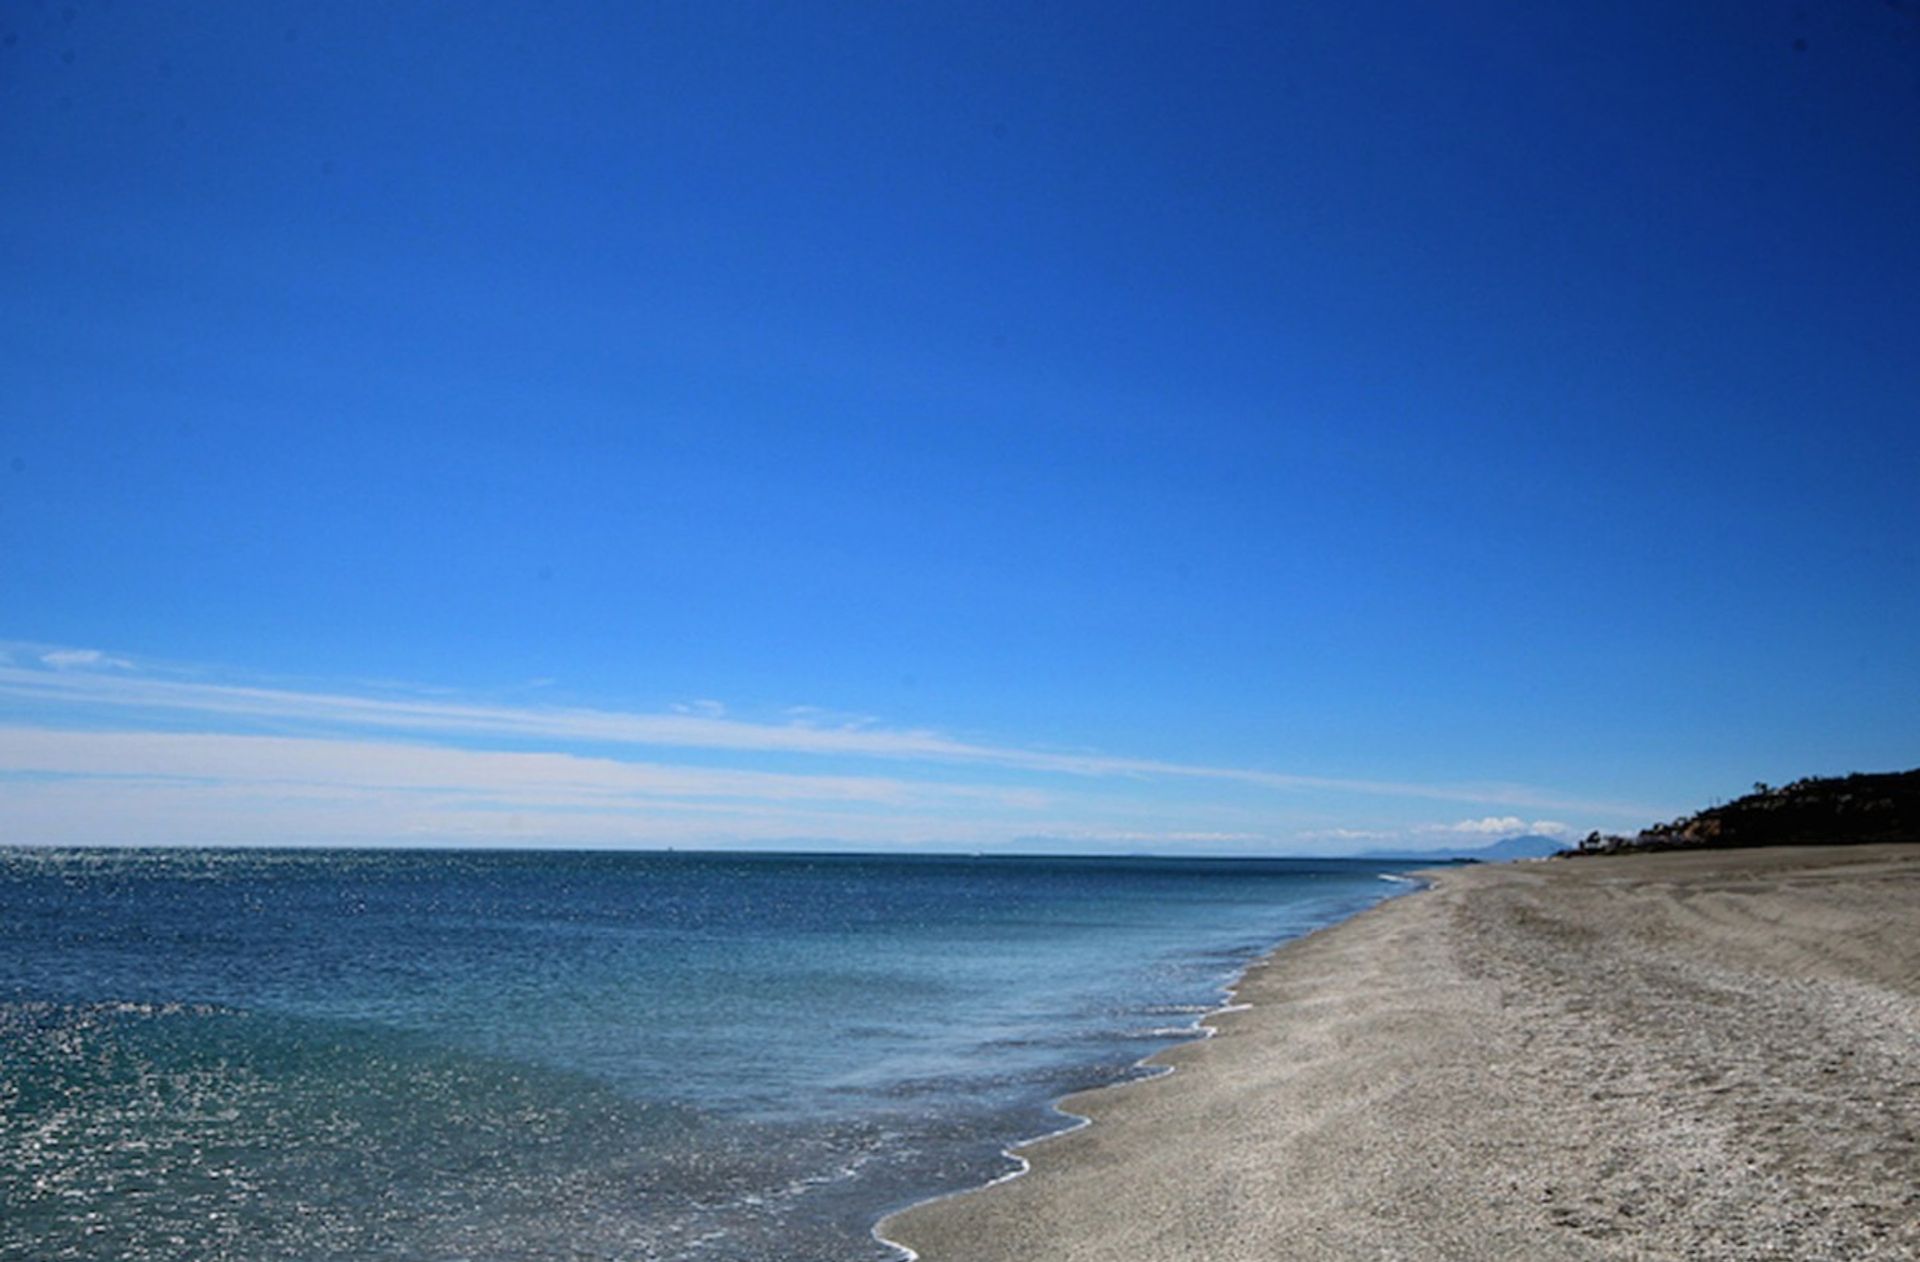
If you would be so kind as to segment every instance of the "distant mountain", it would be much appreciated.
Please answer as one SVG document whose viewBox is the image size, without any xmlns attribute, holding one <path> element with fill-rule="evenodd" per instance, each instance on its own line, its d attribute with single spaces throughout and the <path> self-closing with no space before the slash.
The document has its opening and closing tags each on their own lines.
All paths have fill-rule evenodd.
<svg viewBox="0 0 1920 1262">
<path fill-rule="evenodd" d="M 1567 848 L 1569 843 L 1564 840 L 1537 834 L 1525 834 L 1502 839 L 1477 847 L 1450 846 L 1433 849 L 1409 849 L 1405 848 L 1379 849 L 1363 852 L 1355 857 L 1367 859 L 1429 859 L 1437 861 L 1464 859 L 1492 862 L 1552 856 Z"/>
<path fill-rule="evenodd" d="M 1632 838 L 1592 833 L 1578 845 L 1577 854 L 1603 854 L 1655 850 L 1920 841 L 1920 769 L 1894 773 L 1854 774 L 1844 777 L 1803 779 L 1778 788 L 1756 783 L 1754 792 L 1728 803 L 1647 828 Z"/>
<path fill-rule="evenodd" d="M 1567 839 L 1535 834 L 1525 834 L 1496 841 L 1471 853 L 1471 857 L 1492 861 L 1547 857 L 1554 855 L 1568 848 L 1570 843 Z"/>
</svg>

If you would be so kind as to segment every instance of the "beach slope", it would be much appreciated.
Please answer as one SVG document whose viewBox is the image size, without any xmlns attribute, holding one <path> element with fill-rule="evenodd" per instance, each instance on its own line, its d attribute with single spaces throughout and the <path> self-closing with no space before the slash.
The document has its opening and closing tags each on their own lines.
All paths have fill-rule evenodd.
<svg viewBox="0 0 1920 1262">
<path fill-rule="evenodd" d="M 930 1262 L 1369 1258 L 1893 1259 L 1920 1256 L 1920 845 L 1665 853 L 1437 871 L 1433 887 L 1286 946 L 1249 972 L 1238 997 L 1251 1007 L 1216 1017 L 1217 1037 L 1162 1054 L 1174 1075 L 1070 1098 L 1065 1106 L 1095 1124 L 1025 1148 L 1030 1175 L 895 1214 L 880 1230 Z"/>
</svg>

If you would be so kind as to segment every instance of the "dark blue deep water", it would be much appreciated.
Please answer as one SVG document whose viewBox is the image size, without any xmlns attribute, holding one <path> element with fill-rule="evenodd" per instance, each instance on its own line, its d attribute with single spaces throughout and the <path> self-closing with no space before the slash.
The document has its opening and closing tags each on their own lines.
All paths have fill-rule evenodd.
<svg viewBox="0 0 1920 1262">
<path fill-rule="evenodd" d="M 1061 1124 L 1048 1103 L 1067 1091 L 1129 1077 L 1137 1060 L 1180 1036 L 1256 953 L 1392 893 L 1384 863 L 561 853 L 0 850 L 0 1259 L 475 1259 L 702 1259 L 854 1262 L 892 1256 L 869 1232 L 883 1211 L 1004 1172 L 1003 1146 Z"/>
</svg>

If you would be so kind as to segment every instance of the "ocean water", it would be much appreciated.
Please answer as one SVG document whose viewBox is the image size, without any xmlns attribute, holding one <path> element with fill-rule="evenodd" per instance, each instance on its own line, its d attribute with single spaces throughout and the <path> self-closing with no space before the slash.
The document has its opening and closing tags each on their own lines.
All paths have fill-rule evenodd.
<svg viewBox="0 0 1920 1262">
<path fill-rule="evenodd" d="M 1005 1145 L 1064 1124 L 1049 1103 L 1068 1091 L 1129 1078 L 1141 1058 L 1183 1036 L 1257 953 L 1392 894 L 1395 865 L 1346 861 L 975 858 L 683 854 L 53 850 L 0 849 L 0 1260 L 316 1259 L 725 1259 L 729 1262 L 856 1262 L 897 1256 L 870 1233 L 884 1211 L 1006 1172 Z"/>
</svg>

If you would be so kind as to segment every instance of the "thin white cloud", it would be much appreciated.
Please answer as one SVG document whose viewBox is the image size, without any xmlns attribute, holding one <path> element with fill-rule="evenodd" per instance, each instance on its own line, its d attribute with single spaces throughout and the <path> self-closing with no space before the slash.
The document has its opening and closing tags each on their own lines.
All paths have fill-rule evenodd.
<svg viewBox="0 0 1920 1262">
<path fill-rule="evenodd" d="M 773 807 L 655 802 L 641 808 L 489 800 L 393 789 L 267 784 L 202 784 L 179 780 L 89 779 L 15 783 L 6 786 L 3 842 L 69 844 L 390 844 L 401 842 L 484 845 L 737 847 L 778 846 L 970 847 L 995 844 L 1008 834 L 995 817 L 930 815 L 904 811 L 850 812 L 798 804 Z"/>
<path fill-rule="evenodd" d="M 1424 823 L 1401 827 L 1331 827 L 1295 832 L 1291 840 L 1303 847 L 1333 846 L 1344 851 L 1359 848 L 1439 853 L 1521 835 L 1538 835 L 1561 839 L 1572 836 L 1575 830 L 1563 822 L 1546 819 L 1527 819 L 1513 814 L 1459 820 L 1452 823 Z"/>
<path fill-rule="evenodd" d="M 1463 820 L 1449 825 L 1433 825 L 1422 831 L 1492 837 L 1502 837 L 1528 834 L 1561 837 L 1569 835 L 1573 830 L 1564 822 L 1542 819 L 1528 821 L 1516 816 L 1489 816 L 1484 818 Z"/>
<path fill-rule="evenodd" d="M 1616 804 L 1584 802 L 1524 786 L 1505 784 L 1439 784 L 1308 775 L 1079 752 L 1057 752 L 960 740 L 930 730 L 885 728 L 860 719 L 831 725 L 804 716 L 782 724 L 727 718 L 714 703 L 695 703 L 676 713 L 639 713 L 577 708 L 480 704 L 419 695 L 362 695 L 237 685 L 81 668 L 91 663 L 69 658 L 72 668 L 56 670 L 0 665 L 0 700 L 95 713 L 162 712 L 193 716 L 202 726 L 234 720 L 266 720 L 363 731 L 463 737 L 500 737 L 689 750 L 717 750 L 865 758 L 982 766 L 1092 778 L 1203 780 L 1284 792 L 1318 791 L 1398 798 L 1573 810 L 1610 817 L 1634 818 L 1658 814 Z M 90 650 L 44 650 L 39 654 L 85 652 Z"/>
<path fill-rule="evenodd" d="M 1329 841 L 1344 842 L 1362 842 L 1392 840 L 1401 837 L 1401 833 L 1383 829 L 1326 828 L 1305 831 L 1295 834 L 1295 840 L 1309 844 Z"/>
<path fill-rule="evenodd" d="M 1155 830 L 1099 829 L 1053 830 L 1023 837 L 1019 841 L 1044 845 L 1050 843 L 1078 849 L 1089 846 L 1151 846 L 1210 847 L 1242 850 L 1254 846 L 1271 847 L 1273 838 L 1264 833 L 1177 829 Z"/>
<path fill-rule="evenodd" d="M 112 669 L 131 670 L 135 664 L 129 659 L 110 655 L 98 649 L 51 649 L 39 654 L 38 660 L 46 666 L 58 670 L 85 669 Z"/>
<path fill-rule="evenodd" d="M 979 810 L 1028 811 L 1047 806 L 1049 795 L 1037 790 L 860 776 L 795 774 L 640 763 L 562 753 L 485 751 L 362 740 L 201 733 L 70 730 L 0 726 L 0 771 L 21 774 L 195 781 L 221 785 L 324 786 L 421 792 L 452 792 L 471 797 L 554 806 L 656 804 L 663 799 L 722 799 L 784 804 L 822 802 L 939 808 L 962 804 Z"/>
</svg>

